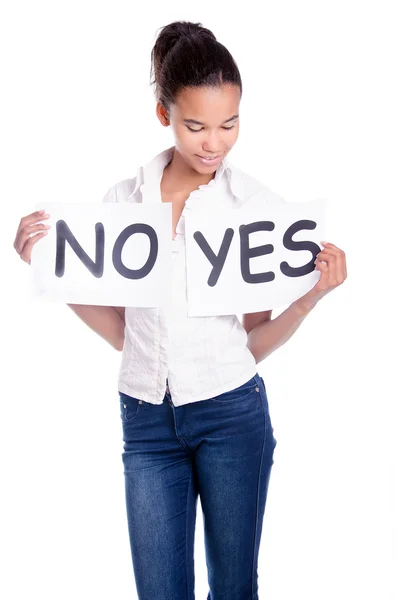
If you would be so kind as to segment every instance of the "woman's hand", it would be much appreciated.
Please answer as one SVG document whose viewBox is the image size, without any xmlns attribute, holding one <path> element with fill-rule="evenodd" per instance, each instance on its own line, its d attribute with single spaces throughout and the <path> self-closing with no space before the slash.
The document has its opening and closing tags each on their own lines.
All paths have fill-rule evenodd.
<svg viewBox="0 0 397 600">
<path fill-rule="evenodd" d="M 321 244 L 325 247 L 317 255 L 315 260 L 316 268 L 321 271 L 321 275 L 315 286 L 307 293 L 296 301 L 296 304 L 303 307 L 312 307 L 322 298 L 331 291 L 344 282 L 347 276 L 346 261 L 345 252 L 333 244 L 322 241 Z"/>
<path fill-rule="evenodd" d="M 18 227 L 15 239 L 13 246 L 22 259 L 29 264 L 31 263 L 31 254 L 33 245 L 40 239 L 48 233 L 48 231 L 41 231 L 44 229 L 50 229 L 49 225 L 37 222 L 49 217 L 50 215 L 46 213 L 44 209 L 43 210 L 34 212 L 22 218 Z M 30 237 L 30 234 L 37 231 L 40 232 Z"/>
</svg>

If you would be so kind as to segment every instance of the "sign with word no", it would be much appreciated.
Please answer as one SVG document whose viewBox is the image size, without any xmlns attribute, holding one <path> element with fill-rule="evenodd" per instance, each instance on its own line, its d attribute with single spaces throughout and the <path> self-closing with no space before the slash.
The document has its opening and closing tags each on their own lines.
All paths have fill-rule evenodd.
<svg viewBox="0 0 397 600">
<path fill-rule="evenodd" d="M 104 204 L 84 203 L 64 203 L 49 202 L 44 205 L 50 216 L 45 222 L 51 226 L 47 234 L 32 247 L 31 264 L 33 271 L 33 284 L 36 294 L 67 303 L 112 306 L 157 307 L 167 306 L 170 300 L 169 276 L 172 266 L 172 208 L 170 202 L 159 205 L 135 203 Z"/>
</svg>

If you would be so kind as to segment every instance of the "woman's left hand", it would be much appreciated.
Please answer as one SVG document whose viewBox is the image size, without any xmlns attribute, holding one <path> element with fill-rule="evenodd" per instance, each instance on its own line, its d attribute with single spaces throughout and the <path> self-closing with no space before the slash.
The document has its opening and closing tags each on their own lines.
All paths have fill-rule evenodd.
<svg viewBox="0 0 397 600">
<path fill-rule="evenodd" d="M 321 271 L 321 275 L 315 286 L 306 294 L 296 301 L 299 305 L 306 306 L 313 306 L 322 298 L 331 291 L 344 282 L 347 276 L 345 252 L 333 244 L 324 241 L 320 243 L 325 247 L 317 255 L 315 260 L 316 268 Z"/>
</svg>

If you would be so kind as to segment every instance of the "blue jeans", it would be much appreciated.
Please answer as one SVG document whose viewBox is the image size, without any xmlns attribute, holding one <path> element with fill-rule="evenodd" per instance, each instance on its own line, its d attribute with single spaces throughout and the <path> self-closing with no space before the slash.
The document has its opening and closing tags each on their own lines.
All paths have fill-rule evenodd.
<svg viewBox="0 0 397 600">
<path fill-rule="evenodd" d="M 257 566 L 259 546 L 274 450 L 277 442 L 273 434 L 266 391 L 263 379 L 258 374 L 237 388 L 210 399 L 175 407 L 169 392 L 161 405 L 155 405 L 119 392 L 124 446 L 122 457 L 124 468 L 126 506 L 131 553 L 137 593 L 140 600 L 195 600 L 194 541 L 197 499 L 199 493 L 203 516 L 205 548 L 209 588 L 207 600 L 258 600 Z"/>
</svg>

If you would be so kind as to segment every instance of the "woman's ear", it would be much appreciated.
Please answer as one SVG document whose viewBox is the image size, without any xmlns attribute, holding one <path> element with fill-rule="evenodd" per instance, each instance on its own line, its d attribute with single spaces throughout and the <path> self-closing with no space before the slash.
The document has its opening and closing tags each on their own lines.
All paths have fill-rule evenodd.
<svg viewBox="0 0 397 600">
<path fill-rule="evenodd" d="M 157 102 L 156 107 L 156 113 L 158 118 L 160 122 L 163 126 L 168 126 L 170 125 L 170 121 L 166 110 L 164 106 L 159 102 Z"/>
</svg>

